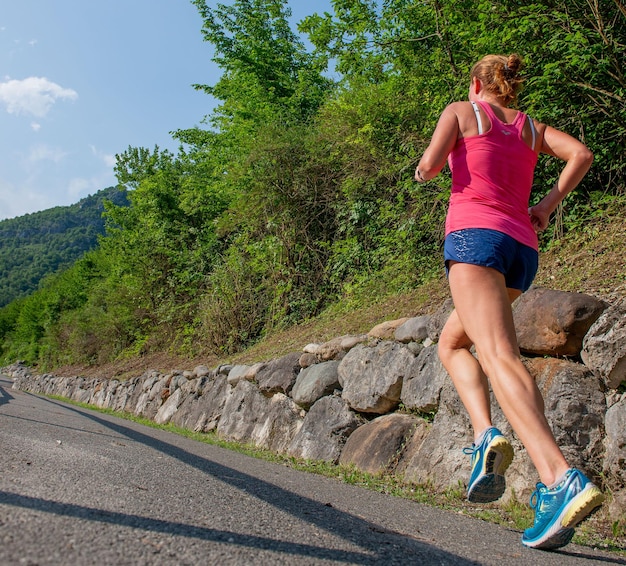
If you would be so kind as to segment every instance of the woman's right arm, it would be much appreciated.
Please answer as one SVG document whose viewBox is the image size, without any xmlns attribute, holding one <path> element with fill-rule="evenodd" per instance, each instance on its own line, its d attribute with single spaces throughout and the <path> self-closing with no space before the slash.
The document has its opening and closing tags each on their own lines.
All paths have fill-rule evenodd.
<svg viewBox="0 0 626 566">
<path fill-rule="evenodd" d="M 448 155 L 453 149 L 458 137 L 459 131 L 459 124 L 457 115 L 455 109 L 459 103 L 453 103 L 444 109 L 439 119 L 429 145 L 422 156 L 415 172 L 415 179 L 419 182 L 424 182 L 433 178 L 442 170 L 446 163 Z"/>
<path fill-rule="evenodd" d="M 541 152 L 554 156 L 566 162 L 558 180 L 547 195 L 536 205 L 531 207 L 529 211 L 534 228 L 538 231 L 544 230 L 548 225 L 551 215 L 563 200 L 581 181 L 591 166 L 593 159 L 593 154 L 587 147 L 578 140 L 570 135 L 549 126 L 544 131 Z"/>
</svg>

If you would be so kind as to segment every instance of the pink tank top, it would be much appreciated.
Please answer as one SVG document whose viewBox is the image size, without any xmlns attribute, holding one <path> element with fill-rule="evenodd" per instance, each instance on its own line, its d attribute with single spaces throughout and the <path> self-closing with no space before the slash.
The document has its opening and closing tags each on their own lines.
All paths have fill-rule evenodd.
<svg viewBox="0 0 626 566">
<path fill-rule="evenodd" d="M 468 228 L 484 228 L 496 230 L 509 235 L 522 244 L 538 249 L 537 235 L 531 224 L 528 212 L 529 201 L 537 155 L 523 140 L 522 133 L 527 116 L 519 111 L 512 124 L 506 124 L 497 118 L 489 104 L 478 102 L 491 121 L 491 127 L 487 132 L 474 136 L 459 139 L 449 156 L 448 160 L 452 175 L 452 188 L 445 228 L 446 235 L 455 231 Z"/>
</svg>

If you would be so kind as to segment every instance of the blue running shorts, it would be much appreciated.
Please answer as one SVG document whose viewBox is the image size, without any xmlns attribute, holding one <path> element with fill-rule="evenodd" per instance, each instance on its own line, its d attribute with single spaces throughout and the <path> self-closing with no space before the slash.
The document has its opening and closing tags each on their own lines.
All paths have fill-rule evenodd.
<svg viewBox="0 0 626 566">
<path fill-rule="evenodd" d="M 525 291 L 530 287 L 538 269 L 538 252 L 532 248 L 518 242 L 513 238 L 499 231 L 488 229 L 464 229 L 450 233 L 445 239 L 444 246 L 444 258 L 447 272 L 450 260 L 458 262 L 483 266 L 495 269 L 504 275 L 507 288 Z"/>
</svg>

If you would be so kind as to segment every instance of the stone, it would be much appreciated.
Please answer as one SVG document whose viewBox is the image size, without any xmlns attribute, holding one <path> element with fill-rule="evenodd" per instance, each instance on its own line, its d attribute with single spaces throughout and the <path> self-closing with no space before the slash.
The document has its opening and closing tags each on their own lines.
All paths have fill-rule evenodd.
<svg viewBox="0 0 626 566">
<path fill-rule="evenodd" d="M 618 486 L 626 487 L 626 395 L 621 400 L 609 408 L 606 413 L 605 422 L 605 437 L 604 441 L 605 451 L 605 457 L 603 465 L 603 470 L 607 478 L 608 483 L 615 489 Z"/>
<path fill-rule="evenodd" d="M 172 395 L 170 395 L 163 405 L 159 408 L 153 420 L 158 424 L 164 424 L 168 423 L 178 408 L 183 399 L 182 395 L 182 391 L 179 387 Z"/>
<path fill-rule="evenodd" d="M 142 388 L 142 392 L 135 408 L 135 414 L 149 419 L 153 419 L 163 402 L 163 398 L 162 394 L 168 391 L 167 377 L 165 376 L 158 374 L 152 376 L 145 380 Z"/>
<path fill-rule="evenodd" d="M 434 412 L 438 409 L 441 391 L 450 378 L 439 358 L 437 345 L 432 345 L 423 349 L 411 364 L 403 381 L 400 399 L 405 408 L 423 414 Z"/>
<path fill-rule="evenodd" d="M 463 453 L 463 448 L 472 445 L 473 437 L 467 412 L 461 403 L 450 379 L 441 392 L 440 405 L 428 431 L 421 431 L 421 435 L 416 437 L 415 442 L 411 442 L 399 464 L 398 469 L 403 471 L 406 481 L 421 484 L 427 483 L 440 491 L 465 484 L 469 478 L 470 466 L 469 457 Z"/>
<path fill-rule="evenodd" d="M 294 457 L 311 460 L 319 460 L 337 463 L 347 439 L 357 427 L 365 423 L 365 419 L 352 411 L 345 401 L 337 395 L 324 397 L 316 402 L 305 416 L 302 426 L 287 450 L 287 454 Z"/>
<path fill-rule="evenodd" d="M 606 303 L 586 294 L 552 290 L 540 287 L 533 287 L 517 299 L 513 307 L 514 320 L 520 349 L 523 353 L 537 355 L 578 357 L 581 351 L 583 339 L 592 325 L 607 307 Z"/>
<path fill-rule="evenodd" d="M 269 398 L 265 397 L 255 384 L 242 379 L 237 384 L 225 403 L 222 416 L 217 426 L 217 432 L 220 437 L 230 440 L 246 443 L 253 443 L 258 446 L 279 452 L 284 452 L 287 448 L 300 428 L 304 417 L 302 410 L 289 398 L 281 394 L 277 394 Z"/>
<path fill-rule="evenodd" d="M 619 533 L 626 536 L 626 489 L 616 490 L 612 489 L 612 496 L 607 503 L 608 510 L 608 514 L 612 522 L 612 527 L 618 532 L 616 538 L 620 536 Z"/>
<path fill-rule="evenodd" d="M 411 317 L 407 320 L 395 330 L 394 339 L 399 342 L 407 344 L 411 342 L 415 342 L 419 343 L 424 341 L 428 336 L 428 325 L 430 320 L 430 316 Z"/>
<path fill-rule="evenodd" d="M 335 338 L 323 344 L 319 345 L 316 354 L 320 361 L 325 361 L 337 359 L 342 359 L 346 353 L 358 344 L 367 341 L 367 335 L 364 334 L 360 335 L 346 335 Z"/>
<path fill-rule="evenodd" d="M 581 355 L 582 361 L 598 376 L 602 379 L 608 389 L 617 389 L 621 384 L 626 383 L 626 299 L 620 304 L 607 308 L 591 327 L 583 340 Z"/>
<path fill-rule="evenodd" d="M 320 348 L 320 344 L 314 343 L 308 343 L 303 349 L 303 353 L 317 355 L 319 352 Z"/>
<path fill-rule="evenodd" d="M 312 353 L 303 353 L 299 359 L 299 364 L 301 368 L 306 368 L 317 363 L 318 361 L 317 355 Z"/>
<path fill-rule="evenodd" d="M 195 393 L 191 393 L 186 397 L 172 417 L 171 422 L 176 425 L 197 432 L 210 432 L 216 429 L 223 412 L 226 403 L 233 390 L 224 375 L 218 375 L 213 379 L 203 378 L 199 380 Z"/>
<path fill-rule="evenodd" d="M 381 340 L 393 340 L 397 328 L 403 325 L 407 320 L 408 320 L 407 316 L 403 318 L 391 321 L 386 321 L 382 323 L 377 325 L 368 332 L 367 336 L 370 338 L 377 338 Z"/>
<path fill-rule="evenodd" d="M 266 394 L 270 394 L 278 393 L 289 394 L 301 369 L 299 361 L 301 353 L 295 352 L 273 360 L 263 366 L 257 373 L 256 379 L 259 389 Z"/>
<path fill-rule="evenodd" d="M 570 465 L 581 468 L 587 471 L 602 469 L 604 420 L 607 409 L 604 395 L 600 390 L 597 378 L 583 365 L 569 361 L 546 358 L 535 358 L 526 361 L 527 368 L 534 377 L 544 398 L 545 413 L 557 442 Z"/>
<path fill-rule="evenodd" d="M 382 414 L 392 411 L 398 406 L 404 377 L 414 358 L 413 354 L 404 346 L 395 342 L 385 341 L 372 347 L 359 345 L 352 349 L 343 359 L 338 367 L 339 382 L 343 388 L 342 397 L 356 412 Z"/>
<path fill-rule="evenodd" d="M 227 379 L 229 384 L 234 387 L 242 380 L 248 380 L 248 373 L 250 369 L 249 365 L 240 365 L 234 365 L 230 370 L 227 375 Z"/>
<path fill-rule="evenodd" d="M 378 417 L 356 429 L 348 438 L 340 456 L 339 463 L 345 465 L 353 465 L 359 470 L 373 474 L 393 471 L 401 457 L 407 442 L 422 419 L 411 415 L 394 413 Z"/>
<path fill-rule="evenodd" d="M 193 372 L 193 376 L 197 377 L 195 378 L 200 378 L 205 377 L 211 375 L 212 371 L 205 365 L 199 365 L 194 368 Z"/>
<path fill-rule="evenodd" d="M 338 367 L 340 362 L 331 360 L 326 362 L 319 363 L 302 370 L 295 381 L 295 384 L 291 392 L 291 396 L 296 404 L 306 409 L 310 408 L 314 403 L 323 397 L 332 394 L 334 390 L 340 388 L 338 374 Z"/>
<path fill-rule="evenodd" d="M 430 316 L 427 327 L 428 329 L 428 338 L 434 343 L 438 342 L 442 330 L 450 315 L 454 309 L 454 304 L 451 298 L 445 300 L 437 310 L 437 311 Z"/>
</svg>

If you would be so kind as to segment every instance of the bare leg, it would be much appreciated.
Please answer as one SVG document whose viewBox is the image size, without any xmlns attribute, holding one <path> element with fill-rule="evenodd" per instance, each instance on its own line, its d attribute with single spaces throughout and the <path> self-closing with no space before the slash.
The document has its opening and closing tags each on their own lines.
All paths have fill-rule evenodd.
<svg viewBox="0 0 626 566">
<path fill-rule="evenodd" d="M 438 344 L 438 352 L 442 363 L 451 377 L 457 391 L 468 412 L 476 440 L 480 433 L 491 426 L 491 412 L 489 390 L 487 379 L 479 363 L 470 351 L 472 344 L 459 320 L 456 309 L 451 314 L 442 331 Z"/>
<path fill-rule="evenodd" d="M 496 270 L 474 265 L 452 262 L 450 267 L 449 282 L 455 306 L 456 320 L 451 316 L 442 333 L 444 365 L 452 375 L 461 399 L 467 408 L 473 425 L 477 434 L 490 424 L 489 400 L 485 376 L 489 378 L 494 393 L 506 417 L 525 447 L 536 468 L 543 483 L 550 485 L 567 470 L 569 466 L 556 443 L 544 414 L 544 406 L 541 394 L 534 380 L 521 362 L 510 303 L 511 298 L 505 284 L 503 275 Z M 470 354 L 467 344 L 475 343 L 480 364 L 474 364 L 469 358 Z M 467 338 L 465 342 L 459 328 L 459 324 Z"/>
</svg>

